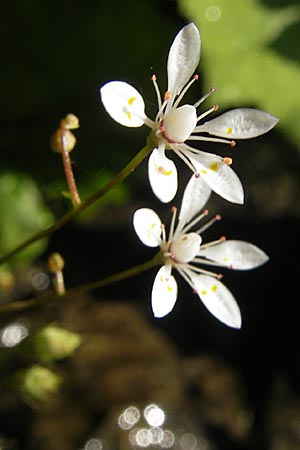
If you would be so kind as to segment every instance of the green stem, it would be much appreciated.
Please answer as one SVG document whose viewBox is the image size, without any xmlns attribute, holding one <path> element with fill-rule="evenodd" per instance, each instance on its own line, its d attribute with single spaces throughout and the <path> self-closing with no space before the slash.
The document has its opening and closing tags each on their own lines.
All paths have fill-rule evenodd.
<svg viewBox="0 0 300 450">
<path fill-rule="evenodd" d="M 0 264 L 4 263 L 17 253 L 23 250 L 35 242 L 40 240 L 48 236 L 86 209 L 91 205 L 101 198 L 122 181 L 147 157 L 153 147 L 149 139 L 146 146 L 142 148 L 130 162 L 110 181 L 98 191 L 87 198 L 75 208 L 71 210 L 59 218 L 57 221 L 47 228 L 36 233 L 9 252 L 0 257 Z"/>
<path fill-rule="evenodd" d="M 21 312 L 35 307 L 49 305 L 61 301 L 73 295 L 80 294 L 106 286 L 124 279 L 132 277 L 153 267 L 161 263 L 161 255 L 159 251 L 153 259 L 135 266 L 131 268 L 110 276 L 104 278 L 95 282 L 90 283 L 72 288 L 61 295 L 52 294 L 23 301 L 15 301 L 4 305 L 0 305 L 0 314 L 17 312 Z"/>
</svg>

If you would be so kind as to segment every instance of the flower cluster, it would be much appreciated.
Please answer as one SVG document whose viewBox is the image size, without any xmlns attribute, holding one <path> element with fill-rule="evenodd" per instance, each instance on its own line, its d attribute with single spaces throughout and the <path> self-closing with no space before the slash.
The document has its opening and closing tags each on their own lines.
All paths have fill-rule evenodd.
<svg viewBox="0 0 300 450">
<path fill-rule="evenodd" d="M 268 256 L 261 250 L 252 244 L 243 241 L 233 240 L 227 240 L 224 236 L 213 242 L 203 244 L 201 234 L 206 229 L 216 220 L 221 219 L 218 215 L 196 230 L 192 231 L 203 218 L 208 215 L 208 209 L 199 214 L 197 199 L 202 193 L 201 183 L 193 175 L 185 190 L 179 215 L 177 226 L 175 226 L 177 209 L 172 207 L 173 215 L 168 236 L 157 214 L 151 209 L 145 208 L 139 209 L 134 213 L 133 222 L 136 233 L 142 242 L 149 247 L 160 247 L 162 265 L 155 278 L 152 291 L 152 307 L 155 317 L 163 317 L 173 310 L 177 297 L 177 284 L 175 279 L 171 274 L 173 267 L 181 275 L 198 295 L 209 311 L 222 322 L 234 328 L 241 328 L 241 317 L 239 308 L 232 294 L 219 279 L 223 276 L 200 267 L 204 266 L 220 266 L 240 270 L 246 270 L 255 268 L 263 264 L 268 260 Z"/>
<path fill-rule="evenodd" d="M 177 225 L 176 225 L 176 208 L 172 209 L 173 215 L 168 236 L 157 214 L 151 209 L 143 208 L 136 211 L 133 220 L 135 231 L 142 242 L 147 246 L 160 248 L 162 266 L 156 275 L 152 291 L 152 306 L 155 317 L 163 317 L 172 310 L 177 298 L 177 284 L 171 272 L 175 268 L 198 295 L 210 312 L 227 325 L 237 328 L 241 327 L 241 317 L 239 308 L 233 296 L 220 280 L 221 276 L 198 266 L 206 265 L 223 266 L 239 270 L 253 269 L 266 262 L 268 258 L 264 252 L 252 244 L 242 241 L 220 239 L 212 243 L 202 244 L 201 234 L 218 216 L 195 231 L 191 231 L 199 221 L 207 215 L 207 211 L 200 213 L 213 191 L 228 201 L 239 204 L 244 203 L 244 194 L 241 181 L 231 167 L 232 159 L 228 157 L 222 157 L 190 146 L 187 142 L 194 141 L 207 141 L 235 145 L 235 140 L 253 138 L 266 133 L 276 125 L 278 119 L 271 114 L 252 108 L 239 108 L 228 111 L 209 121 L 202 120 L 218 109 L 216 105 L 202 113 L 198 113 L 198 108 L 215 89 L 214 88 L 192 105 L 182 103 L 185 94 L 198 78 L 194 73 L 200 60 L 201 41 L 199 31 L 194 24 L 190 23 L 177 34 L 170 48 L 167 64 L 168 85 L 165 94 L 161 95 L 155 74 L 152 79 L 157 98 L 158 110 L 154 119 L 150 119 L 145 112 L 145 104 L 143 98 L 135 88 L 126 82 L 118 81 L 110 81 L 100 88 L 101 99 L 106 110 L 113 119 L 123 126 L 132 127 L 148 126 L 151 130 L 151 140 L 153 146 L 148 163 L 148 177 L 154 194 L 164 203 L 170 202 L 176 194 L 178 185 L 178 176 L 175 162 L 166 156 L 166 151 L 172 151 L 192 170 L 193 175 L 185 189 Z"/>
<path fill-rule="evenodd" d="M 278 119 L 272 115 L 256 109 L 248 108 L 240 108 L 229 111 L 212 120 L 199 124 L 208 114 L 216 110 L 216 106 L 201 114 L 197 115 L 197 109 L 213 90 L 199 100 L 193 105 L 186 104 L 179 106 L 186 92 L 198 77 L 192 76 L 199 62 L 201 42 L 199 32 L 195 25 L 191 23 L 183 28 L 177 35 L 170 49 L 167 65 L 168 83 L 167 90 L 162 98 L 157 84 L 156 77 L 152 78 L 158 101 L 158 111 L 153 121 L 145 115 L 145 106 L 143 98 L 135 88 L 125 82 L 113 81 L 106 84 L 100 89 L 101 97 L 104 107 L 113 119 L 122 125 L 129 127 L 139 127 L 145 124 L 151 128 L 156 146 L 153 150 L 149 159 L 148 170 L 150 184 L 156 196 L 163 202 L 168 202 L 173 199 L 177 191 L 177 170 L 174 162 L 165 155 L 165 150 L 171 150 L 186 163 L 193 172 L 203 177 L 210 189 L 230 202 L 242 204 L 244 200 L 242 184 L 234 171 L 230 168 L 231 158 L 225 158 L 198 150 L 188 145 L 186 141 L 213 141 L 235 145 L 234 139 L 241 139 L 254 138 L 267 132 L 276 125 Z M 203 136 L 202 132 L 216 137 Z"/>
</svg>

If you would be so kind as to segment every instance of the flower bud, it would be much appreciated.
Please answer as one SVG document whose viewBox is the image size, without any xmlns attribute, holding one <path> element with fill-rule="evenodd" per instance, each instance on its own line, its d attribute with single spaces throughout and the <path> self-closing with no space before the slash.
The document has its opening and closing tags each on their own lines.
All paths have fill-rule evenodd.
<svg viewBox="0 0 300 450">
<path fill-rule="evenodd" d="M 50 272 L 55 273 L 63 270 L 65 264 L 64 260 L 60 254 L 56 252 L 56 253 L 51 254 L 48 259 L 48 267 L 50 271 Z"/>
<path fill-rule="evenodd" d="M 52 134 L 50 143 L 51 147 L 54 151 L 58 153 L 62 153 L 64 149 L 66 152 L 71 152 L 75 146 L 76 142 L 76 138 L 72 132 L 67 129 L 60 128 L 55 132 Z"/>
<path fill-rule="evenodd" d="M 79 128 L 79 121 L 78 117 L 71 113 L 69 113 L 65 118 L 61 120 L 60 125 L 63 129 L 67 130 Z"/>
</svg>

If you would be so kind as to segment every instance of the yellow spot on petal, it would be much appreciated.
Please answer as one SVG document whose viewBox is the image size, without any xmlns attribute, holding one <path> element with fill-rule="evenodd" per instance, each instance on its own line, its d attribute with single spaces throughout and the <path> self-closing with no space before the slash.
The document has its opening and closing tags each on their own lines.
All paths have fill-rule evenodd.
<svg viewBox="0 0 300 450">
<path fill-rule="evenodd" d="M 226 131 L 226 134 L 231 134 L 233 130 L 232 129 L 231 127 L 228 127 Z"/>
<path fill-rule="evenodd" d="M 207 172 L 204 168 L 203 170 L 202 168 L 201 173 L 206 174 L 207 174 Z"/>
<path fill-rule="evenodd" d="M 217 289 L 217 285 L 212 285 L 211 288 L 211 289 L 214 293 Z"/>
<path fill-rule="evenodd" d="M 172 287 L 168 285 L 167 288 L 168 291 L 171 292 L 173 291 Z"/>
<path fill-rule="evenodd" d="M 222 260 L 223 262 L 227 262 L 228 260 L 228 258 L 227 257 L 223 257 Z"/>
<path fill-rule="evenodd" d="M 128 104 L 130 105 L 134 104 L 132 103 L 137 100 L 135 97 L 132 97 L 128 99 Z"/>
<path fill-rule="evenodd" d="M 163 168 L 165 167 L 160 166 L 158 168 L 159 173 L 163 174 L 164 175 L 168 176 L 172 174 L 172 170 L 167 171 L 167 170 Z"/>
<path fill-rule="evenodd" d="M 155 228 L 156 224 L 157 223 L 152 223 L 150 226 L 151 229 Z"/>
<path fill-rule="evenodd" d="M 206 295 L 207 293 L 207 291 L 206 290 L 202 290 L 201 293 L 202 295 Z"/>
<path fill-rule="evenodd" d="M 126 111 L 126 114 L 129 120 L 130 118 L 130 121 L 132 117 L 130 112 Z"/>
<path fill-rule="evenodd" d="M 217 171 L 219 166 L 218 162 L 215 162 L 211 164 L 210 169 L 213 171 Z"/>
</svg>

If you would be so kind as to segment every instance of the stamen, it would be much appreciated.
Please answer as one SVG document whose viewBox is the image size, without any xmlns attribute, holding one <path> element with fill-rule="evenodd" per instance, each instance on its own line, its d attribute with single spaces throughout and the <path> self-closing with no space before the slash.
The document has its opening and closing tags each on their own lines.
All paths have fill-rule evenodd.
<svg viewBox="0 0 300 450">
<path fill-rule="evenodd" d="M 161 224 L 162 236 L 162 241 L 165 242 L 166 242 L 166 235 L 165 226 L 162 222 Z"/>
<path fill-rule="evenodd" d="M 166 92 L 164 97 L 164 101 L 159 110 L 155 118 L 155 122 L 159 122 L 158 121 L 163 119 L 163 113 L 164 109 L 166 106 L 171 95 L 169 92 Z"/>
<path fill-rule="evenodd" d="M 197 136 L 193 134 L 190 136 L 189 136 L 188 140 L 193 140 L 206 141 L 222 143 L 228 144 L 232 147 L 234 147 L 236 145 L 235 141 L 231 141 L 225 139 L 212 137 L 201 136 Z M 196 128 L 193 132 L 193 133 L 197 133 L 198 132 Z M 232 143 L 234 142 L 234 144 Z"/>
<path fill-rule="evenodd" d="M 221 220 L 221 216 L 219 214 L 217 215 L 195 232 L 195 233 L 200 234 L 211 226 L 217 221 Z"/>
<path fill-rule="evenodd" d="M 224 163 L 229 166 L 232 164 L 232 158 L 228 157 L 225 157 L 223 160 Z"/>
<path fill-rule="evenodd" d="M 210 95 L 216 91 L 216 88 L 212 87 L 208 93 L 207 93 L 196 102 L 193 106 L 196 108 L 207 99 Z"/>
<path fill-rule="evenodd" d="M 162 101 L 160 91 L 157 83 L 156 80 L 157 79 L 155 74 L 153 74 L 151 78 L 152 81 L 156 92 L 158 104 L 158 110 L 160 110 L 162 106 Z"/>
<path fill-rule="evenodd" d="M 176 155 L 184 161 L 184 162 L 191 170 L 193 172 L 196 174 L 197 169 L 195 167 L 187 157 L 178 149 L 173 146 L 172 148 Z"/>
<path fill-rule="evenodd" d="M 198 80 L 198 75 L 194 75 L 194 76 L 187 84 L 181 92 L 180 94 L 174 103 L 172 107 L 173 108 L 177 108 L 178 105 L 187 91 L 191 86 L 194 82 Z"/>
<path fill-rule="evenodd" d="M 205 258 L 199 257 L 195 257 L 193 260 L 193 262 L 199 263 L 210 266 L 223 266 L 228 268 L 229 267 L 225 264 L 221 262 L 217 262 L 209 260 Z"/>
<path fill-rule="evenodd" d="M 182 229 L 181 233 L 185 233 L 192 228 L 192 227 L 206 216 L 209 214 L 209 210 L 207 209 L 205 209 L 200 215 L 196 217 L 190 222 Z"/>
<path fill-rule="evenodd" d="M 191 279 L 189 277 L 184 271 L 183 269 L 182 269 L 178 266 L 176 266 L 176 268 L 179 273 L 183 278 L 191 287 L 194 291 L 195 289 L 194 284 L 193 284 Z"/>
<path fill-rule="evenodd" d="M 177 209 L 174 205 L 171 209 L 172 215 L 173 213 L 170 226 L 170 228 L 168 242 L 168 244 L 170 244 L 172 240 L 174 233 L 175 220 L 177 212 Z"/>
<path fill-rule="evenodd" d="M 197 117 L 197 122 L 198 122 L 208 115 L 218 110 L 218 105 L 214 105 L 214 106 L 205 112 L 201 114 L 201 115 Z"/>
<path fill-rule="evenodd" d="M 226 239 L 226 237 L 225 236 L 221 236 L 218 240 L 215 240 L 205 244 L 202 244 L 200 250 L 202 249 L 206 249 L 207 248 L 218 244 L 225 241 Z"/>
<path fill-rule="evenodd" d="M 221 275 L 214 272 L 207 270 L 204 269 L 190 264 L 185 264 L 184 266 L 189 268 L 193 271 L 197 273 L 201 273 L 209 275 L 214 277 L 217 278 Z"/>
</svg>

